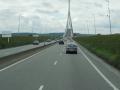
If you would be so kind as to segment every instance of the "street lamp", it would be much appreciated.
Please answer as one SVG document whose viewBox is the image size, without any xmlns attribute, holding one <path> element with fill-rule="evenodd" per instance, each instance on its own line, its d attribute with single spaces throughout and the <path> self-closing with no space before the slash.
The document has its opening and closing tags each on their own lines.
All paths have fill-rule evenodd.
<svg viewBox="0 0 120 90">
<path fill-rule="evenodd" d="M 87 22 L 87 26 L 88 34 L 90 34 L 89 27 L 88 20 Z"/>
<path fill-rule="evenodd" d="M 110 2 L 111 1 L 107 0 L 108 4 L 108 11 L 109 15 L 108 13 L 109 20 L 110 30 L 110 34 L 112 34 L 111 23 L 111 15 L 110 6 Z"/>
<path fill-rule="evenodd" d="M 21 22 L 21 15 L 19 15 L 19 19 L 18 28 L 18 34 L 20 32 L 20 28 Z"/>
<path fill-rule="evenodd" d="M 96 20 L 95 15 L 93 15 L 94 19 L 94 24 L 95 34 L 97 34 L 96 31 Z"/>
</svg>

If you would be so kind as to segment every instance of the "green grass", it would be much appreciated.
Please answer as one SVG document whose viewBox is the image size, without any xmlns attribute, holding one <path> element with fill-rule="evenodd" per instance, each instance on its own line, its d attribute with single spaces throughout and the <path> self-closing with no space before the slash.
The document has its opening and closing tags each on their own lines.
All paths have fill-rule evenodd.
<svg viewBox="0 0 120 90">
<path fill-rule="evenodd" d="M 100 35 L 96 36 L 82 37 L 78 37 L 74 38 L 76 41 L 88 49 L 92 52 L 101 57 L 107 62 L 117 68 L 120 69 L 120 35 Z"/>
<path fill-rule="evenodd" d="M 35 40 L 36 40 L 36 39 L 35 37 L 29 36 L 15 36 L 10 38 L 10 43 L 8 43 L 8 39 L 6 38 L 1 38 L 0 36 L 0 49 L 8 48 L 13 47 L 25 45 L 30 44 Z M 37 39 L 38 40 L 41 42 L 45 41 L 49 39 L 53 40 L 53 39 L 57 38 L 53 36 L 49 36 L 45 35 L 47 36 L 41 36 L 38 38 Z"/>
</svg>

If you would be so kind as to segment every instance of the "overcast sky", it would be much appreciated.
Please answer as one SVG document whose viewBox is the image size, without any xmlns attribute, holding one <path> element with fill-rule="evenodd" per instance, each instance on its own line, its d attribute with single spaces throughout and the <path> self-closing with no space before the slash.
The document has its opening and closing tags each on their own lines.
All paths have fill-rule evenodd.
<svg viewBox="0 0 120 90">
<path fill-rule="evenodd" d="M 65 30 L 67 18 L 68 2 L 68 0 L 0 0 L 0 33 L 3 31 L 9 31 L 16 32 L 18 31 L 19 17 L 20 15 L 21 17 L 21 25 L 20 32 L 32 32 L 32 28 L 34 32 L 43 33 L 60 32 L 64 32 Z M 107 0 L 71 0 L 71 15 L 73 23 L 74 32 L 84 33 L 88 33 L 87 27 L 87 23 L 91 34 L 95 32 L 94 27 L 94 17 L 93 17 L 95 14 L 97 33 L 109 34 L 109 20 L 107 14 L 108 14 L 108 10 L 107 5 L 108 5 Z M 112 32 L 115 33 L 120 33 L 120 0 L 110 0 L 111 17 L 112 27 Z"/>
</svg>

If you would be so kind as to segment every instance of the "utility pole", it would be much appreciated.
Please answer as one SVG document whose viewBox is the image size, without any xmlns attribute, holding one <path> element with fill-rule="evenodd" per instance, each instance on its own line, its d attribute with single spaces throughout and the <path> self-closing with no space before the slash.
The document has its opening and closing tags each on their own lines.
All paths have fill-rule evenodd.
<svg viewBox="0 0 120 90">
<path fill-rule="evenodd" d="M 34 32 L 33 26 L 32 27 L 32 36 Z"/>
<path fill-rule="evenodd" d="M 20 32 L 21 20 L 21 15 L 19 15 L 19 19 L 18 28 L 18 34 Z"/>
<path fill-rule="evenodd" d="M 33 22 L 32 20 L 32 35 L 34 33 Z"/>
<path fill-rule="evenodd" d="M 90 34 L 89 29 L 89 25 L 87 20 L 87 26 L 88 34 Z"/>
<path fill-rule="evenodd" d="M 93 18 L 94 16 L 94 24 L 95 34 L 97 34 L 96 31 L 96 19 L 94 14 Z"/>
<path fill-rule="evenodd" d="M 110 30 L 110 34 L 112 34 L 111 25 L 111 15 L 110 6 L 110 2 L 111 1 L 107 0 L 108 4 L 108 11 L 109 15 L 108 13 L 109 20 Z"/>
<path fill-rule="evenodd" d="M 84 34 L 85 34 L 87 29 L 86 28 L 86 24 L 82 25 L 84 26 Z"/>
</svg>

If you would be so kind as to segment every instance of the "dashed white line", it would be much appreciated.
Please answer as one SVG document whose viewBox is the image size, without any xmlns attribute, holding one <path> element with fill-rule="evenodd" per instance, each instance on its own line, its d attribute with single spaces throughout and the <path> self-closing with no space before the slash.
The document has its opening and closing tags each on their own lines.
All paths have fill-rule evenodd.
<svg viewBox="0 0 120 90">
<path fill-rule="evenodd" d="M 54 65 L 57 65 L 58 61 L 56 61 L 55 60 Z"/>
<path fill-rule="evenodd" d="M 38 90 L 43 90 L 44 86 L 45 85 L 41 85 Z"/>
<path fill-rule="evenodd" d="M 97 67 L 88 57 L 83 51 L 79 48 L 80 51 L 87 60 L 91 65 L 98 73 L 109 85 L 114 89 L 112 90 L 120 90 L 106 77 Z"/>
</svg>

